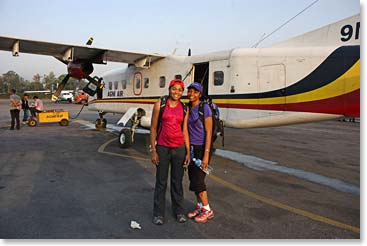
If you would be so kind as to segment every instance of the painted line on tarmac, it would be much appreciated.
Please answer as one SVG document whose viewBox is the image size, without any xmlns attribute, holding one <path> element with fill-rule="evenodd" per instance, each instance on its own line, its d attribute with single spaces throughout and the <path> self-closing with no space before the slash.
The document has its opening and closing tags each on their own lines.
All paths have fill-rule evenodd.
<svg viewBox="0 0 367 246">
<path fill-rule="evenodd" d="M 273 200 L 259 195 L 255 193 L 242 188 L 238 186 L 228 182 L 210 173 L 207 177 L 221 184 L 226 187 L 238 192 L 247 196 L 255 199 L 269 205 L 300 215 L 310 219 L 324 223 L 330 225 L 343 229 L 349 230 L 356 233 L 360 233 L 360 228 L 356 227 L 336 221 L 307 211 L 300 209 L 295 208 L 279 202 Z"/>
<path fill-rule="evenodd" d="M 274 171 L 287 174 L 305 180 L 332 188 L 339 191 L 353 194 L 359 196 L 360 194 L 360 188 L 352 184 L 339 179 L 333 178 L 328 177 L 311 172 L 299 169 L 291 168 L 279 165 L 277 162 L 266 160 L 250 155 L 246 155 L 236 152 L 225 150 L 220 149 L 216 149 L 214 154 L 221 157 L 235 161 L 249 168 L 260 171 L 267 170 Z"/>
<path fill-rule="evenodd" d="M 100 153 L 106 154 L 114 156 L 118 156 L 122 157 L 129 158 L 137 160 L 150 161 L 150 158 L 135 156 L 128 155 L 115 153 L 111 152 L 105 151 L 106 147 L 111 143 L 118 140 L 118 138 L 113 138 L 100 146 L 97 151 Z"/>
<path fill-rule="evenodd" d="M 280 165 L 276 162 L 265 160 L 254 156 L 246 155 L 241 153 L 225 150 L 220 149 L 216 149 L 214 154 L 221 157 L 235 161 L 249 168 L 259 171 L 268 170 L 286 174 L 321 185 L 323 185 L 339 191 L 353 194 L 359 196 L 360 194 L 360 188 L 353 184 L 341 180 L 320 175 L 316 173 L 306 171 L 299 169 L 291 168 Z M 105 130 L 118 135 L 123 127 L 117 126 L 112 124 L 108 124 Z M 82 125 L 86 129 L 95 129 L 94 124 L 84 120 L 76 120 L 74 121 Z M 151 131 L 144 129 L 136 129 L 136 133 L 145 134 L 149 134 Z"/>
<path fill-rule="evenodd" d="M 356 227 L 336 221 L 313 213 L 300 209 L 295 208 L 279 202 L 273 200 L 259 195 L 255 193 L 242 188 L 238 186 L 228 182 L 210 173 L 207 177 L 220 184 L 230 189 L 257 200 L 264 203 L 293 213 L 310 219 L 340 228 L 344 229 L 349 230 L 356 233 L 360 233 L 360 228 Z M 150 161 L 150 159 L 141 157 L 135 157 L 127 155 L 114 153 L 105 151 L 105 148 L 111 143 L 117 140 L 119 138 L 114 138 L 99 146 L 98 151 L 99 153 L 135 159 L 146 161 Z"/>
<path fill-rule="evenodd" d="M 255 193 L 242 188 L 238 186 L 228 182 L 210 173 L 207 177 L 220 184 L 230 189 L 252 198 L 264 203 L 293 213 L 310 219 L 316 221 L 343 229 L 345 229 L 360 234 L 360 228 L 350 225 L 334 220 L 312 213 L 301 209 L 295 208 L 279 202 L 273 200 L 259 195 Z M 150 161 L 150 159 L 148 158 L 133 156 L 105 151 L 106 147 L 111 143 L 117 140 L 119 138 L 113 138 L 100 146 L 97 152 L 110 155 L 123 157 L 146 161 Z"/>
</svg>

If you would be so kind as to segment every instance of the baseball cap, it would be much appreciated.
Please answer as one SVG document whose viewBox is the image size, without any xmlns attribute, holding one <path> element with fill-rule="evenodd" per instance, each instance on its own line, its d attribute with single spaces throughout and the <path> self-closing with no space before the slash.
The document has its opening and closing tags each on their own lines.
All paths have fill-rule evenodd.
<svg viewBox="0 0 367 246">
<path fill-rule="evenodd" d="M 203 93 L 203 88 L 202 84 L 201 84 L 197 82 L 194 82 L 188 86 L 188 89 L 193 88 L 201 93 Z"/>
<path fill-rule="evenodd" d="M 176 84 L 179 84 L 184 90 L 184 82 L 182 80 L 178 79 L 173 79 L 175 80 L 171 80 L 169 86 L 169 88 Z"/>
</svg>

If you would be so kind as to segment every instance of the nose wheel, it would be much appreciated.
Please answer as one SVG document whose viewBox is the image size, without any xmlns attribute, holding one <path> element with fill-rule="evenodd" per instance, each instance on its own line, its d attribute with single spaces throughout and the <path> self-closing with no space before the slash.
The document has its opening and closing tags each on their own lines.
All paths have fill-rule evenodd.
<svg viewBox="0 0 367 246">
<path fill-rule="evenodd" d="M 135 113 L 132 119 L 132 127 L 130 128 L 122 128 L 122 130 L 120 132 L 119 139 L 119 143 L 121 148 L 129 148 L 132 144 L 134 141 L 134 137 L 135 131 L 138 126 L 140 123 L 140 119 L 138 114 L 136 113 Z"/>
<path fill-rule="evenodd" d="M 97 129 L 105 129 L 107 124 L 107 120 L 103 118 L 104 119 L 97 119 L 95 123 L 96 130 Z"/>
<path fill-rule="evenodd" d="M 125 128 L 123 128 L 120 132 L 119 139 L 120 147 L 123 148 L 129 148 L 132 144 L 132 134 L 131 129 Z"/>
<path fill-rule="evenodd" d="M 103 115 L 106 113 L 99 113 L 100 118 L 98 118 L 95 122 L 95 126 L 97 130 L 104 129 L 105 129 L 107 124 L 107 121 L 104 117 L 103 119 Z"/>
</svg>

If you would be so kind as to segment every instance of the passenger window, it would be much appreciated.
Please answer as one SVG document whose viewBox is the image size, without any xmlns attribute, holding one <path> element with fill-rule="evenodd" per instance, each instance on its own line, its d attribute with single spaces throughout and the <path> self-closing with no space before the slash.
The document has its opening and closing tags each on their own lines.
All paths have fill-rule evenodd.
<svg viewBox="0 0 367 246">
<path fill-rule="evenodd" d="M 215 71 L 214 74 L 214 86 L 219 86 L 223 85 L 224 81 L 224 75 L 223 71 Z"/>
<path fill-rule="evenodd" d="M 141 77 L 139 77 L 137 76 L 135 80 L 135 87 L 136 89 L 140 89 L 141 87 Z"/>
<path fill-rule="evenodd" d="M 127 81 L 126 80 L 122 80 L 122 89 L 126 89 L 127 85 Z"/>
<path fill-rule="evenodd" d="M 112 82 L 109 82 L 108 88 L 110 89 L 108 90 L 112 90 Z"/>
<path fill-rule="evenodd" d="M 117 90 L 118 88 L 118 81 L 115 81 L 114 84 L 114 89 Z"/>
<path fill-rule="evenodd" d="M 161 76 L 160 78 L 159 85 L 160 88 L 164 88 L 165 86 L 166 80 L 165 76 Z"/>
<path fill-rule="evenodd" d="M 149 86 L 149 78 L 144 78 L 144 88 L 148 88 Z"/>
</svg>

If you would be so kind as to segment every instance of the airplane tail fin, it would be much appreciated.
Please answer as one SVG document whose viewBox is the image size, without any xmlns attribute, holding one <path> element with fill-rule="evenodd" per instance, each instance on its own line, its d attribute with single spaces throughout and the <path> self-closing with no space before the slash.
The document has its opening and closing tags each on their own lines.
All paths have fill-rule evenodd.
<svg viewBox="0 0 367 246">
<path fill-rule="evenodd" d="M 325 26 L 301 35 L 279 43 L 272 46 L 273 47 L 293 47 L 316 46 L 333 46 L 356 45 L 360 45 L 360 14 L 358 14 L 342 20 Z"/>
</svg>

